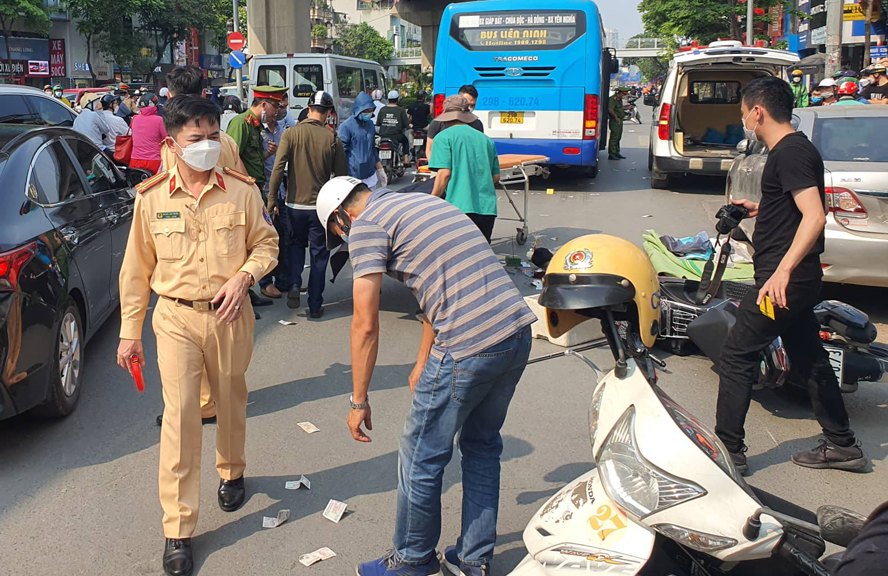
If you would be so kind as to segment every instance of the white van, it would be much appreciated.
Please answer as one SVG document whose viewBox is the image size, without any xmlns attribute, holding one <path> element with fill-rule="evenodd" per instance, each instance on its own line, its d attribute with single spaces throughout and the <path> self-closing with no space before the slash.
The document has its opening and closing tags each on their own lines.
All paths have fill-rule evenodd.
<svg viewBox="0 0 888 576">
<path fill-rule="evenodd" d="M 339 118 L 346 119 L 352 114 L 355 99 L 362 91 L 369 94 L 377 88 L 387 93 L 387 81 L 384 70 L 378 62 L 329 54 L 304 53 L 298 54 L 257 55 L 252 58 L 250 80 L 249 103 L 253 98 L 252 87 L 266 86 L 286 87 L 290 89 L 289 105 L 293 116 L 297 117 L 307 105 L 309 98 L 319 89 L 329 93 L 336 104 L 336 115 L 332 120 L 333 125 L 338 126 Z"/>
<path fill-rule="evenodd" d="M 660 98 L 654 111 L 650 137 L 649 164 L 652 188 L 664 189 L 669 187 L 671 179 L 684 174 L 727 175 L 733 160 L 739 153 L 736 149 L 737 132 L 742 140 L 740 101 L 741 91 L 746 84 L 757 77 L 769 75 L 787 78 L 785 68 L 798 62 L 800 57 L 790 52 L 743 45 L 738 41 L 717 41 L 708 46 L 684 48 L 674 56 L 661 91 Z M 719 141 L 719 135 L 728 137 L 727 142 Z"/>
</svg>

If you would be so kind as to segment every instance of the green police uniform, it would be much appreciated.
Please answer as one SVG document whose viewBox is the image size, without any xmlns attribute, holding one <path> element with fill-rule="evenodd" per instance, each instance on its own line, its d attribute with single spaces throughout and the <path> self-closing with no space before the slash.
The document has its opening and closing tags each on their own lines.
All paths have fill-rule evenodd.
<svg viewBox="0 0 888 576">
<path fill-rule="evenodd" d="M 608 101 L 609 136 L 608 151 L 609 157 L 616 157 L 620 156 L 620 142 L 623 131 L 623 124 L 624 110 L 621 92 L 616 92 Z M 611 111 L 615 113 L 618 119 L 615 119 L 610 113 Z"/>
<path fill-rule="evenodd" d="M 262 121 L 250 109 L 231 120 L 226 132 L 236 141 L 240 151 L 240 155 L 247 173 L 256 180 L 256 184 L 260 190 L 263 190 L 266 179 L 265 172 L 265 159 L 262 141 Z M 280 104 L 287 91 L 287 87 L 256 86 L 253 90 L 254 98 L 259 98 Z"/>
<path fill-rule="evenodd" d="M 236 142 L 240 151 L 240 155 L 248 175 L 256 180 L 256 184 L 262 191 L 265 181 L 264 156 L 261 133 L 262 127 L 260 120 L 250 109 L 230 120 L 227 132 Z"/>
</svg>

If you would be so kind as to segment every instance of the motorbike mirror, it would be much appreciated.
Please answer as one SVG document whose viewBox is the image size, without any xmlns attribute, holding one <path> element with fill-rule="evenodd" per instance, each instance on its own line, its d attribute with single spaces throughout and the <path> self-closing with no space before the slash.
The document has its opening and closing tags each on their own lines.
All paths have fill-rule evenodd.
<svg viewBox="0 0 888 576">
<path fill-rule="evenodd" d="M 749 140 L 745 139 L 739 142 L 736 147 L 737 151 L 741 154 L 746 154 L 749 149 Z"/>
<path fill-rule="evenodd" d="M 846 548 L 850 543 L 862 530 L 866 521 L 866 517 L 854 511 L 837 506 L 825 505 L 818 508 L 817 517 L 821 535 L 824 540 Z"/>
</svg>

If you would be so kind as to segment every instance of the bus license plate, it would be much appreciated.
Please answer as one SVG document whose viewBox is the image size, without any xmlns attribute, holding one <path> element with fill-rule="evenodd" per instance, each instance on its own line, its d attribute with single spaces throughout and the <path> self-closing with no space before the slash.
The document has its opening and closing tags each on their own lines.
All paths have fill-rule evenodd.
<svg viewBox="0 0 888 576">
<path fill-rule="evenodd" d="M 379 156 L 380 160 L 388 160 L 392 158 L 392 151 L 390 150 L 383 150 L 379 151 Z"/>
<path fill-rule="evenodd" d="M 524 124 L 524 112 L 501 112 L 501 124 Z"/>
</svg>

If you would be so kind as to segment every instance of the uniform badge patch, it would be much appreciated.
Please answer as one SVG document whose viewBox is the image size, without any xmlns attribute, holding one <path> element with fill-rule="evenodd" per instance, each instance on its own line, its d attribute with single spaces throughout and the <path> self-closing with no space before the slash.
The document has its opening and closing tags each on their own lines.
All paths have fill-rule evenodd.
<svg viewBox="0 0 888 576">
<path fill-rule="evenodd" d="M 267 211 L 263 206 L 263 216 L 265 220 L 269 225 L 273 225 L 273 224 L 272 220 Z"/>
<path fill-rule="evenodd" d="M 181 216 L 180 212 L 160 212 L 156 213 L 157 220 L 174 219 L 180 219 Z"/>
</svg>

